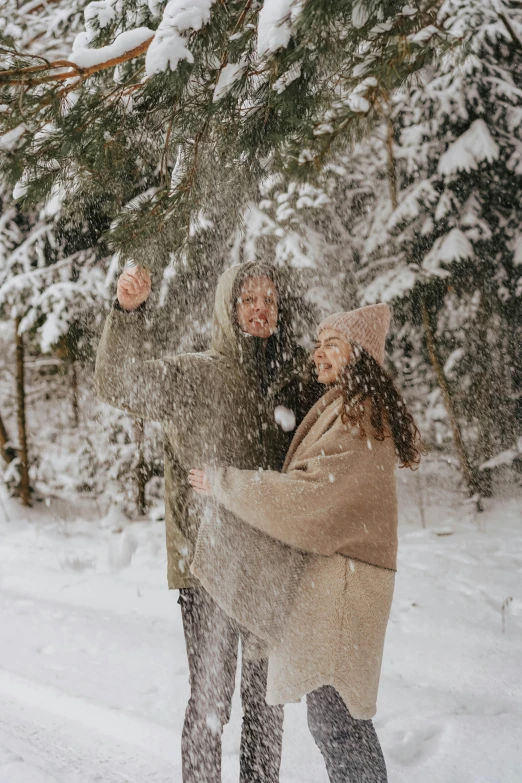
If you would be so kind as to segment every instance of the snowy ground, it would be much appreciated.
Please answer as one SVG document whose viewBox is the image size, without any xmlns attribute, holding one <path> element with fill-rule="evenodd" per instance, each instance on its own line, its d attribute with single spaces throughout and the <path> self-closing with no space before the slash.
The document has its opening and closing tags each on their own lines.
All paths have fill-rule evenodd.
<svg viewBox="0 0 522 783">
<path fill-rule="evenodd" d="M 180 730 L 188 692 L 187 669 L 176 593 L 166 591 L 163 523 L 142 523 L 120 527 L 117 519 L 96 520 L 94 514 L 56 504 L 47 509 L 42 504 L 26 513 L 4 497 L 0 510 L 0 783 L 180 783 Z M 522 696 L 520 685 L 522 626 L 522 498 L 512 493 L 488 503 L 485 514 L 475 516 L 455 494 L 433 486 L 424 492 L 426 530 L 421 527 L 416 478 L 410 478 L 402 493 L 400 567 L 388 636 L 376 726 L 387 758 L 391 783 L 520 783 L 522 779 Z M 307 730 L 304 704 L 286 707 L 283 783 L 327 783 L 323 762 Z M 224 736 L 224 783 L 237 782 L 241 708 L 236 698 L 233 719 Z"/>
</svg>

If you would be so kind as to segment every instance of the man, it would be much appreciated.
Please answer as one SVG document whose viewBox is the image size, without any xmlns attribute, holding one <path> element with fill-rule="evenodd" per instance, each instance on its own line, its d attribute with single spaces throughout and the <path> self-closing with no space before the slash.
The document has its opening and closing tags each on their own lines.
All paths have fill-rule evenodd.
<svg viewBox="0 0 522 783">
<path fill-rule="evenodd" d="M 188 470 L 198 464 L 230 464 L 240 468 L 281 468 L 293 432 L 276 424 L 275 409 L 282 405 L 293 411 L 298 424 L 320 392 L 305 370 L 306 354 L 293 342 L 288 295 L 273 266 L 253 263 L 231 267 L 221 277 L 216 291 L 211 349 L 204 353 L 181 354 L 158 360 L 143 360 L 141 354 L 148 323 L 146 303 L 151 289 L 150 275 L 139 266 L 123 272 L 118 281 L 117 300 L 107 320 L 97 353 L 96 378 L 98 393 L 108 403 L 142 417 L 163 422 L 165 437 L 165 498 L 169 588 L 179 590 L 190 675 L 191 692 L 182 735 L 183 783 L 221 783 L 221 734 L 230 716 L 239 641 L 248 634 L 222 612 L 189 571 L 200 520 L 206 509 L 187 481 Z M 240 783 L 276 783 L 279 777 L 283 714 L 281 707 L 270 707 L 265 703 L 267 661 L 247 660 L 243 654 L 241 682 L 243 717 L 240 759 Z"/>
</svg>

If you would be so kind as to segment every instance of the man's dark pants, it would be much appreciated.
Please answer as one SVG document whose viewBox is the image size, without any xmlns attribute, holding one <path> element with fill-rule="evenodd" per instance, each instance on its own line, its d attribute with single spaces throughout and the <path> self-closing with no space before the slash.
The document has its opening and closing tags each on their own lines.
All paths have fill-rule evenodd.
<svg viewBox="0 0 522 783">
<path fill-rule="evenodd" d="M 222 729 L 229 720 L 236 674 L 239 640 L 246 638 L 246 632 L 226 615 L 202 587 L 180 589 L 180 602 L 187 651 L 191 693 L 186 712 L 182 736 L 183 783 L 221 783 Z M 276 783 L 279 779 L 283 724 L 283 707 L 266 705 L 267 660 L 246 660 L 243 652 L 241 679 L 241 694 L 243 717 L 240 756 L 240 783 Z"/>
</svg>

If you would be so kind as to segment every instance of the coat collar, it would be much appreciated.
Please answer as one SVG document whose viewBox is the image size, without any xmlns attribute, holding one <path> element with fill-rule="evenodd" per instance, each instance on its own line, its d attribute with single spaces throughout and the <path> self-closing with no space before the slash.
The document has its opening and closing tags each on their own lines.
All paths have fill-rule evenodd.
<svg viewBox="0 0 522 783">
<path fill-rule="evenodd" d="M 286 456 L 283 468 L 283 473 L 287 470 L 298 448 L 327 408 L 342 395 L 342 391 L 337 386 L 330 389 L 314 404 L 297 429 Z"/>
</svg>

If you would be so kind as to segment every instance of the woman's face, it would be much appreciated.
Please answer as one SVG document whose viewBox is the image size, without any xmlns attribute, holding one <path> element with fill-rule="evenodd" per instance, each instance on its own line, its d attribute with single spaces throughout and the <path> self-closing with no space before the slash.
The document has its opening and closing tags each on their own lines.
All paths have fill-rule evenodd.
<svg viewBox="0 0 522 783">
<path fill-rule="evenodd" d="M 242 284 L 236 307 L 236 316 L 240 329 L 247 334 L 267 340 L 276 330 L 278 317 L 277 294 L 273 281 L 266 277 L 259 277 L 247 278 Z"/>
<path fill-rule="evenodd" d="M 335 383 L 342 371 L 350 361 L 352 354 L 352 348 L 350 343 L 344 339 L 335 331 L 331 329 L 325 329 L 319 334 L 314 351 L 313 357 L 317 372 L 319 382 L 323 384 L 328 385 Z"/>
</svg>

